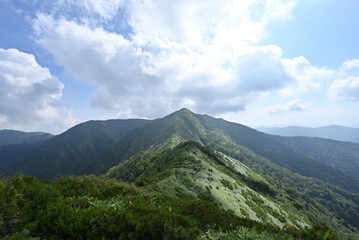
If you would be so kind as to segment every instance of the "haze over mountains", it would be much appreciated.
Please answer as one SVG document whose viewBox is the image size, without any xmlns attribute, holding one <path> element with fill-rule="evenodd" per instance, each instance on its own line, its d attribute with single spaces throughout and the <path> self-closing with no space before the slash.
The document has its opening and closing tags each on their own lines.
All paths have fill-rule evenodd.
<svg viewBox="0 0 359 240">
<path fill-rule="evenodd" d="M 342 141 L 349 141 L 359 143 L 359 128 L 354 128 L 337 125 L 331 125 L 329 126 L 320 127 L 314 128 L 304 127 L 292 126 L 280 128 L 278 127 L 272 127 L 274 128 L 268 127 L 258 128 L 258 130 L 267 133 L 275 135 L 286 136 L 296 136 L 317 137 L 324 138 Z"/>
<path fill-rule="evenodd" d="M 61 134 L 45 139 L 17 154 L 9 153 L 6 161 L 0 162 L 0 169 L 5 176 L 17 173 L 48 179 L 53 179 L 64 175 L 103 174 L 109 177 L 134 183 L 156 192 L 183 199 L 200 199 L 219 203 L 223 208 L 232 210 L 239 216 L 282 227 L 291 226 L 300 228 L 314 224 L 326 225 L 348 234 L 359 234 L 359 144 L 318 138 L 300 137 L 285 137 L 266 134 L 237 123 L 233 123 L 206 115 L 195 114 L 187 109 L 182 109 L 162 118 L 153 120 L 130 119 L 125 120 L 91 121 L 77 125 Z M 8 145 L 16 149 L 19 145 Z"/>
</svg>

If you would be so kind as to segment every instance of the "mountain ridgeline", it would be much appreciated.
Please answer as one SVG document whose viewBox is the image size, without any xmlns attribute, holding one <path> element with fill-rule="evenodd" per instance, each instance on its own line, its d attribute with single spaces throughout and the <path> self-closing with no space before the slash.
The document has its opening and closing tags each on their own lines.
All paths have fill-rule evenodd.
<svg viewBox="0 0 359 240">
<path fill-rule="evenodd" d="M 36 132 L 26 132 L 11 130 L 0 130 L 0 147 L 9 146 L 9 145 L 30 144 L 39 143 L 44 141 L 52 137 L 54 135 L 48 134 L 50 133 Z"/>
<path fill-rule="evenodd" d="M 198 199 L 207 201 L 220 203 L 224 208 L 232 211 L 237 215 L 258 221 L 262 221 L 282 227 L 286 225 L 293 226 L 301 228 L 309 225 L 309 221 L 307 217 L 282 198 L 282 202 L 275 198 L 278 190 L 261 177 L 256 174 L 245 165 L 238 161 L 219 152 L 206 147 L 196 142 L 188 141 L 178 145 L 172 149 L 168 149 L 158 152 L 141 152 L 109 170 L 106 175 L 111 178 L 115 178 L 130 182 L 134 182 L 138 185 L 167 195 L 189 200 L 193 200 Z"/>
<path fill-rule="evenodd" d="M 314 128 L 304 127 L 292 126 L 280 128 L 279 127 L 275 128 L 267 128 L 263 127 L 258 129 L 259 130 L 269 134 L 284 136 L 296 136 L 317 137 L 342 141 L 348 141 L 352 142 L 359 143 L 359 128 L 354 128 L 336 125 L 331 125 L 329 126 L 320 127 Z"/>
<path fill-rule="evenodd" d="M 303 228 L 313 225 L 326 225 L 348 236 L 359 237 L 359 144 L 311 137 L 283 137 L 266 134 L 237 123 L 233 123 L 206 115 L 195 114 L 187 109 L 182 109 L 163 118 L 152 120 L 131 119 L 125 120 L 91 121 L 80 124 L 59 135 L 50 138 L 27 150 L 9 158 L 6 163 L 0 164 L 1 171 L 6 176 L 18 173 L 48 179 L 53 179 L 65 175 L 78 175 L 89 174 L 102 175 L 131 183 L 168 196 L 190 201 L 198 200 L 215 203 L 241 217 L 283 228 Z"/>
<path fill-rule="evenodd" d="M 118 120 L 96 121 L 89 121 L 78 125 L 72 128 L 59 135 L 55 136 L 32 149 L 25 154 L 19 157 L 14 159 L 4 166 L 5 175 L 11 175 L 17 172 L 27 175 L 31 175 L 41 178 L 51 179 L 65 175 L 78 175 L 82 174 L 85 168 L 92 164 L 95 159 L 105 152 L 110 150 L 114 144 L 122 138 L 129 132 L 136 128 L 147 124 L 149 120 L 134 119 L 129 120 Z"/>
</svg>

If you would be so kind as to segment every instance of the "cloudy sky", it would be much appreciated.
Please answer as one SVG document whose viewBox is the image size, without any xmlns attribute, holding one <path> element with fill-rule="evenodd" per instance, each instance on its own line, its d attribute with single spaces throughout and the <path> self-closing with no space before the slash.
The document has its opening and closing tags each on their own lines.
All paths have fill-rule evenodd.
<svg viewBox="0 0 359 240">
<path fill-rule="evenodd" d="M 158 118 L 184 107 L 198 113 L 203 113 L 251 126 L 283 126 L 287 125 L 316 126 L 335 124 L 359 127 L 359 2 L 355 0 L 220 0 L 184 0 L 178 1 L 152 0 L 0 0 L 0 129 L 8 128 L 29 131 L 43 131 L 58 133 L 77 123 L 91 119 L 130 118 Z"/>
</svg>

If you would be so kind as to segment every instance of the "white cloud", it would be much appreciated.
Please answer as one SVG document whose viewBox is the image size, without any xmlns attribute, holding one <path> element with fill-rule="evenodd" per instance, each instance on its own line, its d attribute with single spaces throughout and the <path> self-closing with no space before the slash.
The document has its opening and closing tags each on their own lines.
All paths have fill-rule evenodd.
<svg viewBox="0 0 359 240">
<path fill-rule="evenodd" d="M 293 112 L 303 111 L 312 103 L 308 102 L 304 102 L 300 99 L 296 99 L 291 101 L 290 101 L 283 105 L 280 105 L 272 106 L 267 109 L 269 114 L 278 114 L 282 113 Z"/>
<path fill-rule="evenodd" d="M 2 128 L 9 128 L 13 127 L 24 128 L 30 128 L 36 126 L 41 126 L 45 124 L 56 124 L 62 127 L 70 122 L 73 117 L 70 112 L 66 109 L 58 106 L 62 93 L 63 85 L 56 77 L 52 76 L 48 69 L 40 66 L 36 61 L 33 55 L 21 52 L 15 49 L 10 49 L 6 50 L 0 48 L 0 121 Z"/>
<path fill-rule="evenodd" d="M 278 0 L 259 1 L 255 0 L 237 1 L 238 0 L 218 1 L 214 0 L 196 1 L 189 0 L 177 1 L 157 0 L 159 1 L 132 1 L 128 8 L 129 16 L 129 23 L 136 34 L 142 38 L 163 38 L 193 46 L 199 47 L 201 51 L 204 45 L 217 45 L 233 47 L 235 48 L 244 44 L 256 43 L 262 38 L 268 23 L 275 19 L 282 18 L 291 17 L 291 12 L 295 5 L 294 1 Z"/>
<path fill-rule="evenodd" d="M 312 66 L 308 60 L 302 56 L 300 57 L 296 57 L 292 59 L 282 59 L 282 62 L 286 70 L 286 72 L 296 80 L 294 84 L 280 90 L 279 92 L 281 96 L 288 97 L 292 97 L 308 91 L 314 89 L 321 87 L 319 80 L 323 79 L 327 79 L 331 78 L 335 71 L 328 69 L 324 67 L 320 67 Z"/>
<path fill-rule="evenodd" d="M 359 69 L 359 59 L 351 59 L 346 61 L 341 65 L 340 70 L 344 71 L 348 71 L 354 69 Z"/>
<path fill-rule="evenodd" d="M 64 66 L 67 73 L 80 79 L 92 82 L 98 86 L 97 92 L 91 98 L 92 106 L 118 110 L 119 114 L 146 117 L 157 117 L 182 107 L 188 107 L 196 111 L 212 114 L 241 111 L 251 102 L 255 100 L 263 93 L 278 93 L 287 98 L 320 87 L 318 80 L 332 76 L 333 71 L 311 65 L 304 57 L 283 60 L 281 50 L 277 45 L 259 45 L 264 36 L 267 25 L 272 21 L 291 18 L 294 1 L 275 0 L 267 1 L 177 1 L 105 1 L 109 5 L 103 9 L 94 0 L 80 1 L 62 0 L 70 5 L 82 5 L 87 13 L 82 15 L 81 20 L 56 14 L 39 13 L 33 21 L 34 37 L 39 45 L 51 53 L 58 64 Z M 118 12 L 125 13 L 126 20 L 122 20 L 130 27 L 130 33 L 111 32 L 101 24 L 93 24 L 96 15 L 100 15 L 108 20 L 115 17 Z"/>
<path fill-rule="evenodd" d="M 359 100 L 359 59 L 353 59 L 345 61 L 337 70 L 337 73 L 334 80 L 328 90 L 327 94 L 331 99 L 338 100 Z"/>
<path fill-rule="evenodd" d="M 359 75 L 357 76 L 350 76 L 346 78 L 341 80 L 337 80 L 333 82 L 328 91 L 328 95 L 333 99 L 342 100 L 359 100 Z"/>
</svg>

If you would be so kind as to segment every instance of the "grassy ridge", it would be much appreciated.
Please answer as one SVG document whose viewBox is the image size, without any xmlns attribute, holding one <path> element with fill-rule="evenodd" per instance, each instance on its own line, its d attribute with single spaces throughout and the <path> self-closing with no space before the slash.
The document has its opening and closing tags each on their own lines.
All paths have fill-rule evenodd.
<svg viewBox="0 0 359 240">
<path fill-rule="evenodd" d="M 322 239 L 327 231 L 322 229 L 314 229 L 303 231 L 289 229 L 282 231 L 278 228 L 238 217 L 231 212 L 221 209 L 217 204 L 199 200 L 185 201 L 180 199 L 157 194 L 149 193 L 140 188 L 103 177 L 87 176 L 73 178 L 65 177 L 52 181 L 39 180 L 32 177 L 15 176 L 0 179 L 0 236 L 4 239 L 29 239 L 33 238 L 50 239 L 199 239 L 221 239 L 219 238 L 209 238 L 213 235 L 220 235 L 224 233 L 232 234 L 240 229 L 257 229 L 258 234 L 269 234 L 274 239 L 292 238 L 297 239 Z M 335 240 L 335 235 L 331 232 L 330 237 Z"/>
<path fill-rule="evenodd" d="M 281 201 L 273 198 L 281 193 L 273 187 L 243 164 L 238 161 L 218 152 L 212 150 L 196 142 L 189 141 L 180 144 L 173 148 L 164 150 L 160 152 L 140 152 L 126 161 L 108 171 L 107 176 L 130 182 L 134 182 L 138 185 L 145 186 L 150 189 L 171 196 L 175 196 L 184 199 L 201 199 L 216 202 L 226 209 L 230 209 L 237 215 L 258 221 L 270 223 L 281 227 L 286 226 L 295 226 L 300 227 L 307 226 L 309 221 L 306 217 L 289 204 L 285 204 Z M 285 211 L 283 206 L 288 207 Z"/>
</svg>

